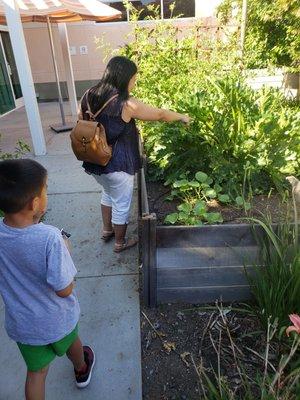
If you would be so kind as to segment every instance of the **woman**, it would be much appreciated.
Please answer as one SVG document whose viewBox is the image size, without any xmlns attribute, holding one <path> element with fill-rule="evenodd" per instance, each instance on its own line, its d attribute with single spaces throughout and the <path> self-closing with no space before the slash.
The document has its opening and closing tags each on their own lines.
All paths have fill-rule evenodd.
<svg viewBox="0 0 300 400">
<path fill-rule="evenodd" d="M 137 68 L 134 62 L 125 57 L 117 56 L 110 60 L 99 83 L 93 87 L 83 96 L 79 117 L 89 120 L 89 112 L 95 113 L 108 102 L 96 120 L 104 126 L 106 132 L 108 144 L 112 145 L 113 151 L 112 157 L 107 166 L 104 167 L 84 161 L 83 166 L 86 172 L 93 175 L 97 181 L 103 188 L 101 207 L 103 222 L 102 239 L 106 242 L 115 237 L 115 247 L 114 251 L 118 253 L 136 245 L 137 241 L 133 239 L 125 240 L 129 214 L 133 191 L 135 173 L 141 168 L 138 133 L 134 119 L 146 121 L 163 121 L 167 122 L 180 121 L 187 124 L 191 120 L 188 116 L 167 110 L 151 107 L 130 96 L 130 92 L 134 89 L 137 76 Z"/>
</svg>

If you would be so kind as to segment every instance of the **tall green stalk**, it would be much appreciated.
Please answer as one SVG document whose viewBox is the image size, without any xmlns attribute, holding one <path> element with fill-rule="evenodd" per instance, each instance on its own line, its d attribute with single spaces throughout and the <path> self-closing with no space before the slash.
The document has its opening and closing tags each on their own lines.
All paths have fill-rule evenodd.
<svg viewBox="0 0 300 400">
<path fill-rule="evenodd" d="M 280 326 L 284 326 L 287 323 L 288 315 L 292 313 L 299 313 L 300 309 L 300 249 L 298 245 L 298 227 L 296 223 L 291 223 L 287 216 L 286 221 L 276 226 L 272 225 L 270 219 L 265 221 L 252 218 L 250 220 L 262 228 L 262 234 L 255 231 L 255 236 L 260 249 L 260 254 L 259 265 L 255 265 L 255 274 L 251 275 L 247 274 L 256 303 L 255 310 L 263 325 L 267 327 L 269 317 L 273 323 L 277 319 Z"/>
</svg>

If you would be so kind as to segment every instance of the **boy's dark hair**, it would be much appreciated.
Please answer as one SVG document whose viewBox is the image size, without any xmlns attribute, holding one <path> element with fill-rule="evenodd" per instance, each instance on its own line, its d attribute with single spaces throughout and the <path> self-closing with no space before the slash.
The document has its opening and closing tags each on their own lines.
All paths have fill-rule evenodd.
<svg viewBox="0 0 300 400">
<path fill-rule="evenodd" d="M 30 200 L 39 195 L 41 192 L 47 176 L 47 170 L 37 162 L 29 159 L 20 159 L 7 160 L 0 161 L 0 209 L 5 213 L 16 213 L 22 210 Z"/>
</svg>

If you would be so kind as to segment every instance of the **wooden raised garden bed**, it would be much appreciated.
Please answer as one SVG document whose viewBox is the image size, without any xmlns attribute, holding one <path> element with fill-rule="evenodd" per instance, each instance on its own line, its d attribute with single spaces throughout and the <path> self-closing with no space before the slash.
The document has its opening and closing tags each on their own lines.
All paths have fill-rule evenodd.
<svg viewBox="0 0 300 400">
<path fill-rule="evenodd" d="M 138 181 L 140 229 L 141 237 L 141 253 L 143 269 L 143 297 L 145 305 L 153 307 L 161 303 L 181 302 L 194 304 L 211 303 L 220 298 L 223 302 L 236 301 L 243 301 L 251 298 L 250 290 L 245 271 L 245 264 L 248 273 L 253 273 L 253 265 L 258 263 L 258 249 L 251 225 L 242 224 L 222 225 L 210 225 L 198 227 L 184 226 L 158 226 L 155 214 L 149 213 L 149 207 L 144 172 L 139 173 Z M 256 233 L 262 230 L 258 227 L 255 227 Z"/>
</svg>

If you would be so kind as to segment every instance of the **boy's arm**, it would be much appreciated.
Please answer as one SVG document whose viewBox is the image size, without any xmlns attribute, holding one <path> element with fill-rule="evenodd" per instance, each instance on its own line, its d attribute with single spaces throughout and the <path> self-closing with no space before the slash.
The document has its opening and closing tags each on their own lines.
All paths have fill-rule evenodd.
<svg viewBox="0 0 300 400">
<path fill-rule="evenodd" d="M 60 232 L 53 237 L 49 246 L 49 250 L 47 256 L 47 275 L 46 279 L 48 284 L 56 294 L 58 296 L 63 298 L 70 296 L 73 290 L 74 284 L 74 278 L 77 272 L 63 238 Z"/>
<path fill-rule="evenodd" d="M 71 284 L 64 289 L 59 291 L 57 291 L 55 292 L 57 296 L 62 297 L 62 298 L 67 297 L 72 293 L 74 286 L 74 282 L 71 283 Z"/>
</svg>

